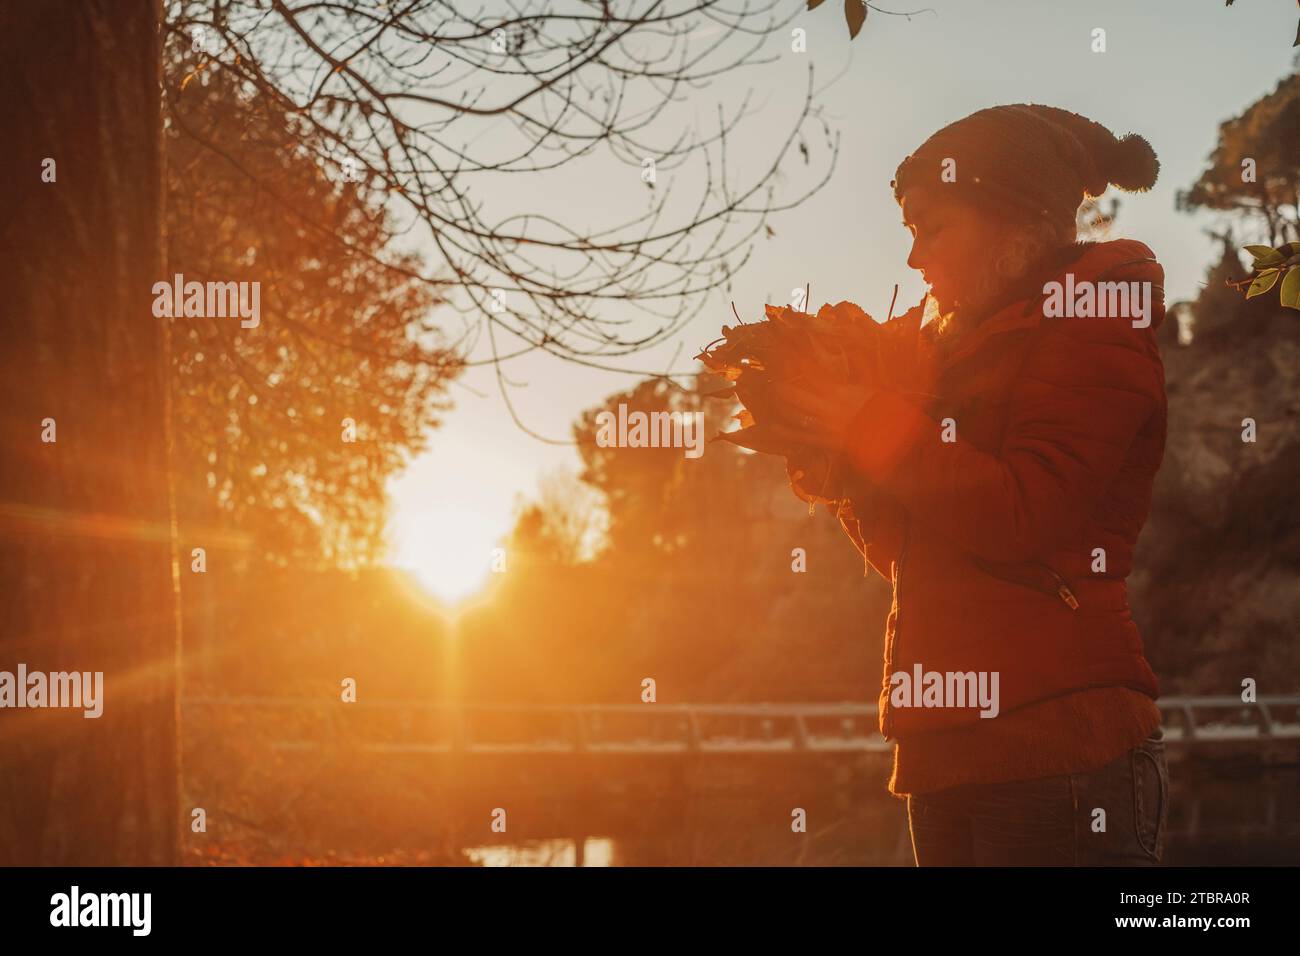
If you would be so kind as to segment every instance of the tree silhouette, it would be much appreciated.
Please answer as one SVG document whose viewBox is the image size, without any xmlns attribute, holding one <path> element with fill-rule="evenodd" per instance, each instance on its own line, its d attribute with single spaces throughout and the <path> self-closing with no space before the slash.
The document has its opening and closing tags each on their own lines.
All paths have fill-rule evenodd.
<svg viewBox="0 0 1300 956">
<path fill-rule="evenodd" d="M 726 140 L 746 115 L 749 97 L 707 137 L 674 125 L 670 136 L 656 136 L 652 121 L 718 74 L 772 61 L 756 55 L 765 38 L 784 30 L 801 11 L 776 19 L 774 2 L 738 12 L 712 0 L 681 4 L 647 3 L 643 12 L 615 13 L 608 4 L 583 3 L 577 12 L 556 12 L 548 6 L 504 16 L 461 12 L 455 5 L 402 2 L 345 4 L 188 0 L 170 5 L 166 27 L 176 43 L 194 48 L 194 75 L 216 70 L 272 99 L 301 126 L 306 151 L 325 167 L 357 169 L 366 189 L 400 207 L 414 233 L 433 247 L 448 275 L 419 277 L 442 292 L 455 285 L 467 301 L 448 296 L 448 307 L 462 315 L 474 343 L 485 329 L 493 362 L 537 350 L 595 367 L 669 339 L 701 306 L 706 292 L 727 284 L 771 212 L 796 204 L 829 180 L 839 142 L 819 120 L 831 165 L 819 182 L 798 198 L 778 201 L 774 184 L 791 147 L 809 148 L 804 126 L 817 117 L 811 65 L 802 111 L 785 138 L 773 137 L 773 158 L 751 184 L 733 185 L 726 177 Z M 518 212 L 492 220 L 483 201 L 503 174 L 554 171 L 603 145 L 628 166 L 628 188 L 645 190 L 650 208 L 624 223 L 597 227 L 560 221 L 545 212 Z M 692 178 L 693 206 L 681 221 L 663 222 L 672 187 L 658 180 L 699 154 L 704 169 Z M 506 119 L 518 137 L 510 146 L 481 137 Z M 749 45 L 739 56 L 719 63 L 716 55 L 738 40 Z M 269 197 L 293 215 L 301 212 L 292 194 Z M 616 301 L 645 317 L 615 318 L 607 313 Z"/>
<path fill-rule="evenodd" d="M 1300 73 L 1281 80 L 1274 91 L 1253 103 L 1241 115 L 1221 123 L 1218 142 L 1207 167 L 1190 189 L 1178 192 L 1177 207 L 1185 212 L 1203 208 L 1226 211 L 1240 221 L 1247 240 L 1256 237 L 1272 246 L 1300 238 Z"/>
</svg>

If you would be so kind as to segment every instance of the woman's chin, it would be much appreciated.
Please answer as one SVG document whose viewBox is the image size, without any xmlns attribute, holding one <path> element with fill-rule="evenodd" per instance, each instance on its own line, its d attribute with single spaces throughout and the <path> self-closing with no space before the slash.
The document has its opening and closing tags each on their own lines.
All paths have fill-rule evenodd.
<svg viewBox="0 0 1300 956">
<path fill-rule="evenodd" d="M 929 293 L 929 297 L 934 310 L 939 314 L 949 314 L 953 309 L 955 304 L 951 296 L 947 295 L 942 289 L 932 286 Z"/>
</svg>

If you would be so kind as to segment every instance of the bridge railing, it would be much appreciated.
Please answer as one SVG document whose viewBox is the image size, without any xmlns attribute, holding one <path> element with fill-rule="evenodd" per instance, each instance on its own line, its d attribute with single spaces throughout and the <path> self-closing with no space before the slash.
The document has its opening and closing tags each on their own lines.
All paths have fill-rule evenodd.
<svg viewBox="0 0 1300 956">
<path fill-rule="evenodd" d="M 244 721 L 252 711 L 263 711 L 267 719 L 258 725 L 272 732 L 272 746 L 281 750 L 313 750 L 345 743 L 368 752 L 421 754 L 456 753 L 758 754 L 890 752 L 893 744 L 879 736 L 876 705 L 867 703 L 643 704 L 480 704 L 427 701 L 361 701 L 346 704 L 337 699 L 254 697 L 192 697 L 181 700 L 189 719 L 201 720 L 201 712 L 215 708 L 239 713 Z M 1173 747 L 1300 741 L 1300 697 L 1266 696 L 1248 704 L 1236 697 L 1170 697 L 1159 700 L 1167 742 Z"/>
</svg>

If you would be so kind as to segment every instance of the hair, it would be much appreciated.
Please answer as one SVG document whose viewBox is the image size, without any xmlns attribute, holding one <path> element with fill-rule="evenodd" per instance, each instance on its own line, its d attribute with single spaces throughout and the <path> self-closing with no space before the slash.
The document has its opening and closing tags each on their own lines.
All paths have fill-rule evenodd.
<svg viewBox="0 0 1300 956">
<path fill-rule="evenodd" d="M 1038 264 L 1053 257 L 1075 243 L 1077 236 L 1075 223 L 1041 218 L 1019 217 L 1008 219 L 1004 211 L 995 217 L 1006 223 L 1007 230 L 1003 239 L 988 250 L 983 266 L 979 271 L 980 282 L 969 294 L 953 303 L 947 312 L 940 312 L 932 296 L 927 303 L 927 310 L 933 317 L 932 334 L 943 348 L 950 348 L 959 335 L 979 325 Z"/>
</svg>

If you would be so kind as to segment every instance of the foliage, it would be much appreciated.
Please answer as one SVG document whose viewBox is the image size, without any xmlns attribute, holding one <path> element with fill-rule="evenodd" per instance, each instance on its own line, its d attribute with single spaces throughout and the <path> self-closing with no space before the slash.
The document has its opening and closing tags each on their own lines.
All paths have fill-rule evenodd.
<svg viewBox="0 0 1300 956">
<path fill-rule="evenodd" d="M 1178 208 L 1189 211 L 1204 208 L 1229 212 L 1261 234 L 1272 247 L 1289 238 L 1300 239 L 1300 132 L 1300 74 L 1294 74 L 1281 81 L 1273 92 L 1261 98 L 1238 116 L 1220 125 L 1218 144 L 1211 155 L 1209 165 L 1190 189 L 1178 193 Z M 1246 161 L 1253 162 L 1252 176 L 1247 174 Z"/>
<path fill-rule="evenodd" d="M 736 417 L 743 427 L 717 437 L 756 451 L 785 455 L 790 463 L 791 486 L 797 495 L 812 506 L 819 501 L 829 503 L 843 499 L 843 462 L 826 451 L 809 446 L 789 448 L 772 439 L 765 424 L 773 421 L 776 402 L 770 391 L 775 384 L 806 386 L 817 383 L 851 384 L 913 392 L 929 388 L 922 378 L 919 328 L 922 312 L 919 308 L 886 323 L 877 323 L 853 302 L 844 301 L 835 305 L 825 304 L 815 316 L 788 307 L 766 306 L 766 321 L 723 327 L 723 338 L 711 344 L 697 357 L 709 370 L 735 384 L 718 395 L 738 398 L 744 407 Z"/>
<path fill-rule="evenodd" d="M 531 560 L 564 565 L 575 565 L 592 557 L 600 545 L 604 531 L 605 514 L 599 494 L 589 485 L 578 480 L 572 472 L 565 469 L 558 469 L 541 476 L 536 500 L 521 502 L 517 509 L 509 550 L 516 559 Z"/>
<path fill-rule="evenodd" d="M 197 318 L 175 319 L 172 333 L 179 507 L 183 532 L 197 544 L 252 547 L 260 555 L 285 563 L 357 565 L 383 556 L 384 482 L 426 444 L 425 430 L 437 425 L 447 385 L 460 371 L 429 318 L 441 300 L 432 288 L 414 278 L 420 264 L 415 255 L 393 256 L 388 219 L 357 184 L 333 182 L 304 147 L 305 130 L 271 98 L 236 84 L 224 73 L 206 72 L 180 90 L 189 69 L 188 51 L 173 49 L 166 72 L 168 180 L 167 218 L 169 271 L 193 280 L 261 281 L 261 324 L 245 330 L 237 319 Z M 342 441 L 344 418 L 357 422 L 357 442 Z M 281 197 L 290 197 L 296 214 L 286 214 Z M 391 265 L 377 264 L 383 252 Z"/>
<path fill-rule="evenodd" d="M 910 18 L 916 11 L 904 12 L 885 10 L 873 6 L 865 0 L 844 0 L 843 9 L 845 22 L 849 33 L 850 41 L 856 39 L 866 21 L 870 10 L 875 9 L 882 13 Z M 812 11 L 822 4 L 825 0 L 807 0 L 806 10 Z"/>
<path fill-rule="evenodd" d="M 1282 306 L 1300 310 L 1300 242 L 1291 242 L 1275 248 L 1259 245 L 1249 245 L 1244 248 L 1254 257 L 1253 269 L 1254 275 L 1242 284 L 1248 283 L 1246 298 L 1253 298 L 1267 292 L 1280 282 L 1279 301 Z"/>
</svg>

